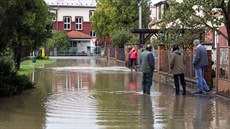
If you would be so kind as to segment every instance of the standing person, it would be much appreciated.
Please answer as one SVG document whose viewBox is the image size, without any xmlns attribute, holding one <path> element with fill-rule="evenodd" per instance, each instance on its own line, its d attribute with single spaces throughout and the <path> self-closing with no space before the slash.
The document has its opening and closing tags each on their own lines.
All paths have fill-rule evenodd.
<svg viewBox="0 0 230 129">
<path fill-rule="evenodd" d="M 193 58 L 193 65 L 195 69 L 195 73 L 196 77 L 197 85 L 195 94 L 200 94 L 204 93 L 202 91 L 203 87 L 206 92 L 210 92 L 209 87 L 206 82 L 204 78 L 204 69 L 207 67 L 208 63 L 207 51 L 205 47 L 204 46 L 200 44 L 200 40 L 197 39 L 193 41 L 193 44 L 196 46 Z"/>
<path fill-rule="evenodd" d="M 137 71 L 137 70 L 135 66 L 136 64 L 137 66 L 138 53 L 135 47 L 134 46 L 130 52 L 129 51 L 130 65 L 132 71 L 134 67 L 135 71 Z"/>
<path fill-rule="evenodd" d="M 172 56 L 170 60 L 170 68 L 172 69 L 172 73 L 174 78 L 174 83 L 175 87 L 176 95 L 179 95 L 180 91 L 179 79 L 180 77 L 180 80 L 182 87 L 183 90 L 182 95 L 186 95 L 186 85 L 184 77 L 184 66 L 185 64 L 184 57 L 177 44 L 174 44 L 172 47 L 173 51 Z"/>
<path fill-rule="evenodd" d="M 150 94 L 150 89 L 152 85 L 152 83 L 153 73 L 155 68 L 155 64 L 154 57 L 151 51 L 152 51 L 152 47 L 151 45 L 147 45 L 145 51 L 142 52 L 141 55 L 140 61 L 141 65 L 141 69 L 143 74 L 142 79 L 142 83 L 143 93 Z"/>
</svg>

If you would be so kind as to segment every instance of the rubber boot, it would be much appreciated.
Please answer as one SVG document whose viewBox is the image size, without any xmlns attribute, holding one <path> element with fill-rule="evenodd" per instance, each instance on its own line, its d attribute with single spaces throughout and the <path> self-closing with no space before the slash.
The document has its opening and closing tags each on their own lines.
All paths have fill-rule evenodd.
<svg viewBox="0 0 230 129">
<path fill-rule="evenodd" d="M 142 86 L 143 90 L 144 95 L 146 92 L 146 86 Z"/>
<path fill-rule="evenodd" d="M 183 85 L 182 88 L 183 88 L 183 92 L 182 95 L 186 95 L 186 85 Z"/>
</svg>

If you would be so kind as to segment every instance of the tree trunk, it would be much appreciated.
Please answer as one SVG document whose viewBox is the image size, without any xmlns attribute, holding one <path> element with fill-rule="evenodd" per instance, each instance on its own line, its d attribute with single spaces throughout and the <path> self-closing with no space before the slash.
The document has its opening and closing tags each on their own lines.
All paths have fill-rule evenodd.
<svg viewBox="0 0 230 129">
<path fill-rule="evenodd" d="M 19 43 L 18 48 L 17 46 L 14 50 L 14 59 L 15 65 L 15 69 L 18 70 L 20 69 L 20 65 L 21 53 L 22 55 L 21 50 L 21 43 Z"/>
</svg>

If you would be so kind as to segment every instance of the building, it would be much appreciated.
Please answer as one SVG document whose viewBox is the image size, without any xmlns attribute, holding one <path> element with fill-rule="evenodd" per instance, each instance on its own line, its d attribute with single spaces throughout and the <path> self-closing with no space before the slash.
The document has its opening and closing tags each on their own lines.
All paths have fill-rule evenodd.
<svg viewBox="0 0 230 129">
<path fill-rule="evenodd" d="M 71 45 L 70 49 L 71 53 L 71 55 L 88 55 L 92 54 L 96 46 L 96 35 L 90 22 L 90 17 L 96 9 L 96 4 L 95 0 L 82 0 L 81 2 L 78 0 L 79 1 L 74 0 L 70 1 L 66 0 L 65 1 L 57 0 L 45 0 L 46 2 L 52 9 L 51 11 L 56 15 L 53 19 L 53 30 L 61 30 L 66 32 L 68 37 L 69 37 Z M 66 53 L 64 54 L 69 55 L 70 53 Z M 58 56 L 58 51 L 57 54 Z"/>
<path fill-rule="evenodd" d="M 160 23 L 165 10 L 168 8 L 167 1 L 168 0 L 161 0 L 161 1 L 159 0 L 158 2 L 154 4 L 155 8 L 156 8 L 154 13 L 155 18 L 150 25 L 150 28 L 155 29 L 160 29 L 159 26 Z M 223 36 L 219 35 L 218 34 L 216 31 L 210 31 L 205 33 L 205 42 L 210 43 L 214 44 L 213 45 L 213 48 L 216 48 L 217 44 L 218 42 L 220 46 L 226 46 L 228 45 L 227 41 L 228 42 Z M 224 34 L 227 35 L 227 32 L 225 27 L 223 23 L 218 29 Z M 177 0 L 177 2 L 182 2 L 182 0 Z"/>
</svg>

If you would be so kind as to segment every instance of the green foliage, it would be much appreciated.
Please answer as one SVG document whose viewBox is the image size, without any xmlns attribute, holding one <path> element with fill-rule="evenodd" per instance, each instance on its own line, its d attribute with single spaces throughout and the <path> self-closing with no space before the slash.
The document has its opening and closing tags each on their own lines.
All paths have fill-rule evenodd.
<svg viewBox="0 0 230 129">
<path fill-rule="evenodd" d="M 138 4 L 139 0 L 117 0 L 113 1 L 109 0 L 97 0 L 97 5 L 96 10 L 91 18 L 92 25 L 100 41 L 102 41 L 106 35 L 112 36 L 112 33 L 117 30 L 119 30 L 122 28 L 138 28 L 138 22 L 139 18 L 138 11 L 139 11 Z M 150 20 L 149 15 L 150 17 L 150 10 L 149 8 L 150 0 L 142 0 L 142 14 L 143 28 L 147 28 L 147 26 Z"/>
<path fill-rule="evenodd" d="M 1 50 L 6 50 L 4 49 L 9 48 L 13 50 L 14 55 L 14 59 L 16 66 L 17 69 L 19 69 L 20 63 L 20 59 L 22 55 L 24 52 L 28 52 L 32 50 L 34 50 L 41 46 L 42 44 L 46 39 L 46 38 L 50 36 L 52 28 L 52 22 L 51 18 L 52 16 L 49 12 L 49 8 L 43 0 L 4 0 L 6 1 L 1 1 L 0 6 L 0 13 L 1 17 L 0 22 L 0 32 L 1 36 L 0 43 Z"/>
<path fill-rule="evenodd" d="M 124 44 L 129 43 L 130 39 L 134 36 L 133 35 L 129 29 L 123 29 L 115 31 L 114 31 L 111 36 L 111 40 L 114 46 L 116 46 L 122 48 L 124 47 Z"/>
<path fill-rule="evenodd" d="M 70 47 L 70 43 L 68 38 L 65 32 L 63 31 L 53 31 L 52 36 L 52 37 L 47 40 L 43 46 L 47 49 L 50 50 L 56 48 L 60 50 L 65 50 L 69 48 Z"/>
<path fill-rule="evenodd" d="M 230 11 L 228 6 L 226 6 L 230 4 L 230 1 L 222 0 L 187 0 L 182 2 L 178 2 L 175 0 L 167 0 L 168 5 L 169 7 L 167 11 L 165 12 L 163 20 L 162 28 L 165 28 L 164 32 L 167 34 L 163 36 L 165 41 L 166 37 L 168 39 L 164 42 L 171 43 L 179 43 L 187 46 L 188 48 L 191 44 L 193 39 L 198 38 L 202 40 L 205 38 L 200 36 L 203 35 L 205 31 L 207 31 L 211 30 L 216 31 L 221 35 L 227 39 L 228 39 L 228 36 L 223 34 L 222 32 L 218 30 L 218 28 L 223 22 L 227 28 L 228 33 L 230 30 L 229 26 L 230 22 L 230 19 L 228 18 L 230 15 Z M 181 29 L 186 30 L 182 32 Z"/>
<path fill-rule="evenodd" d="M 16 70 L 13 69 L 13 63 L 11 59 L 10 61 L 8 57 L 3 57 L 1 58 L 0 59 L 0 97 L 8 96 L 18 94 L 25 90 L 32 88 L 33 88 L 33 84 L 34 85 L 27 76 L 23 75 L 18 75 Z"/>
<path fill-rule="evenodd" d="M 138 44 L 139 42 L 139 35 L 132 35 L 132 36 L 128 42 L 128 43 L 133 44 Z M 130 31 L 129 32 L 130 34 Z"/>
</svg>

